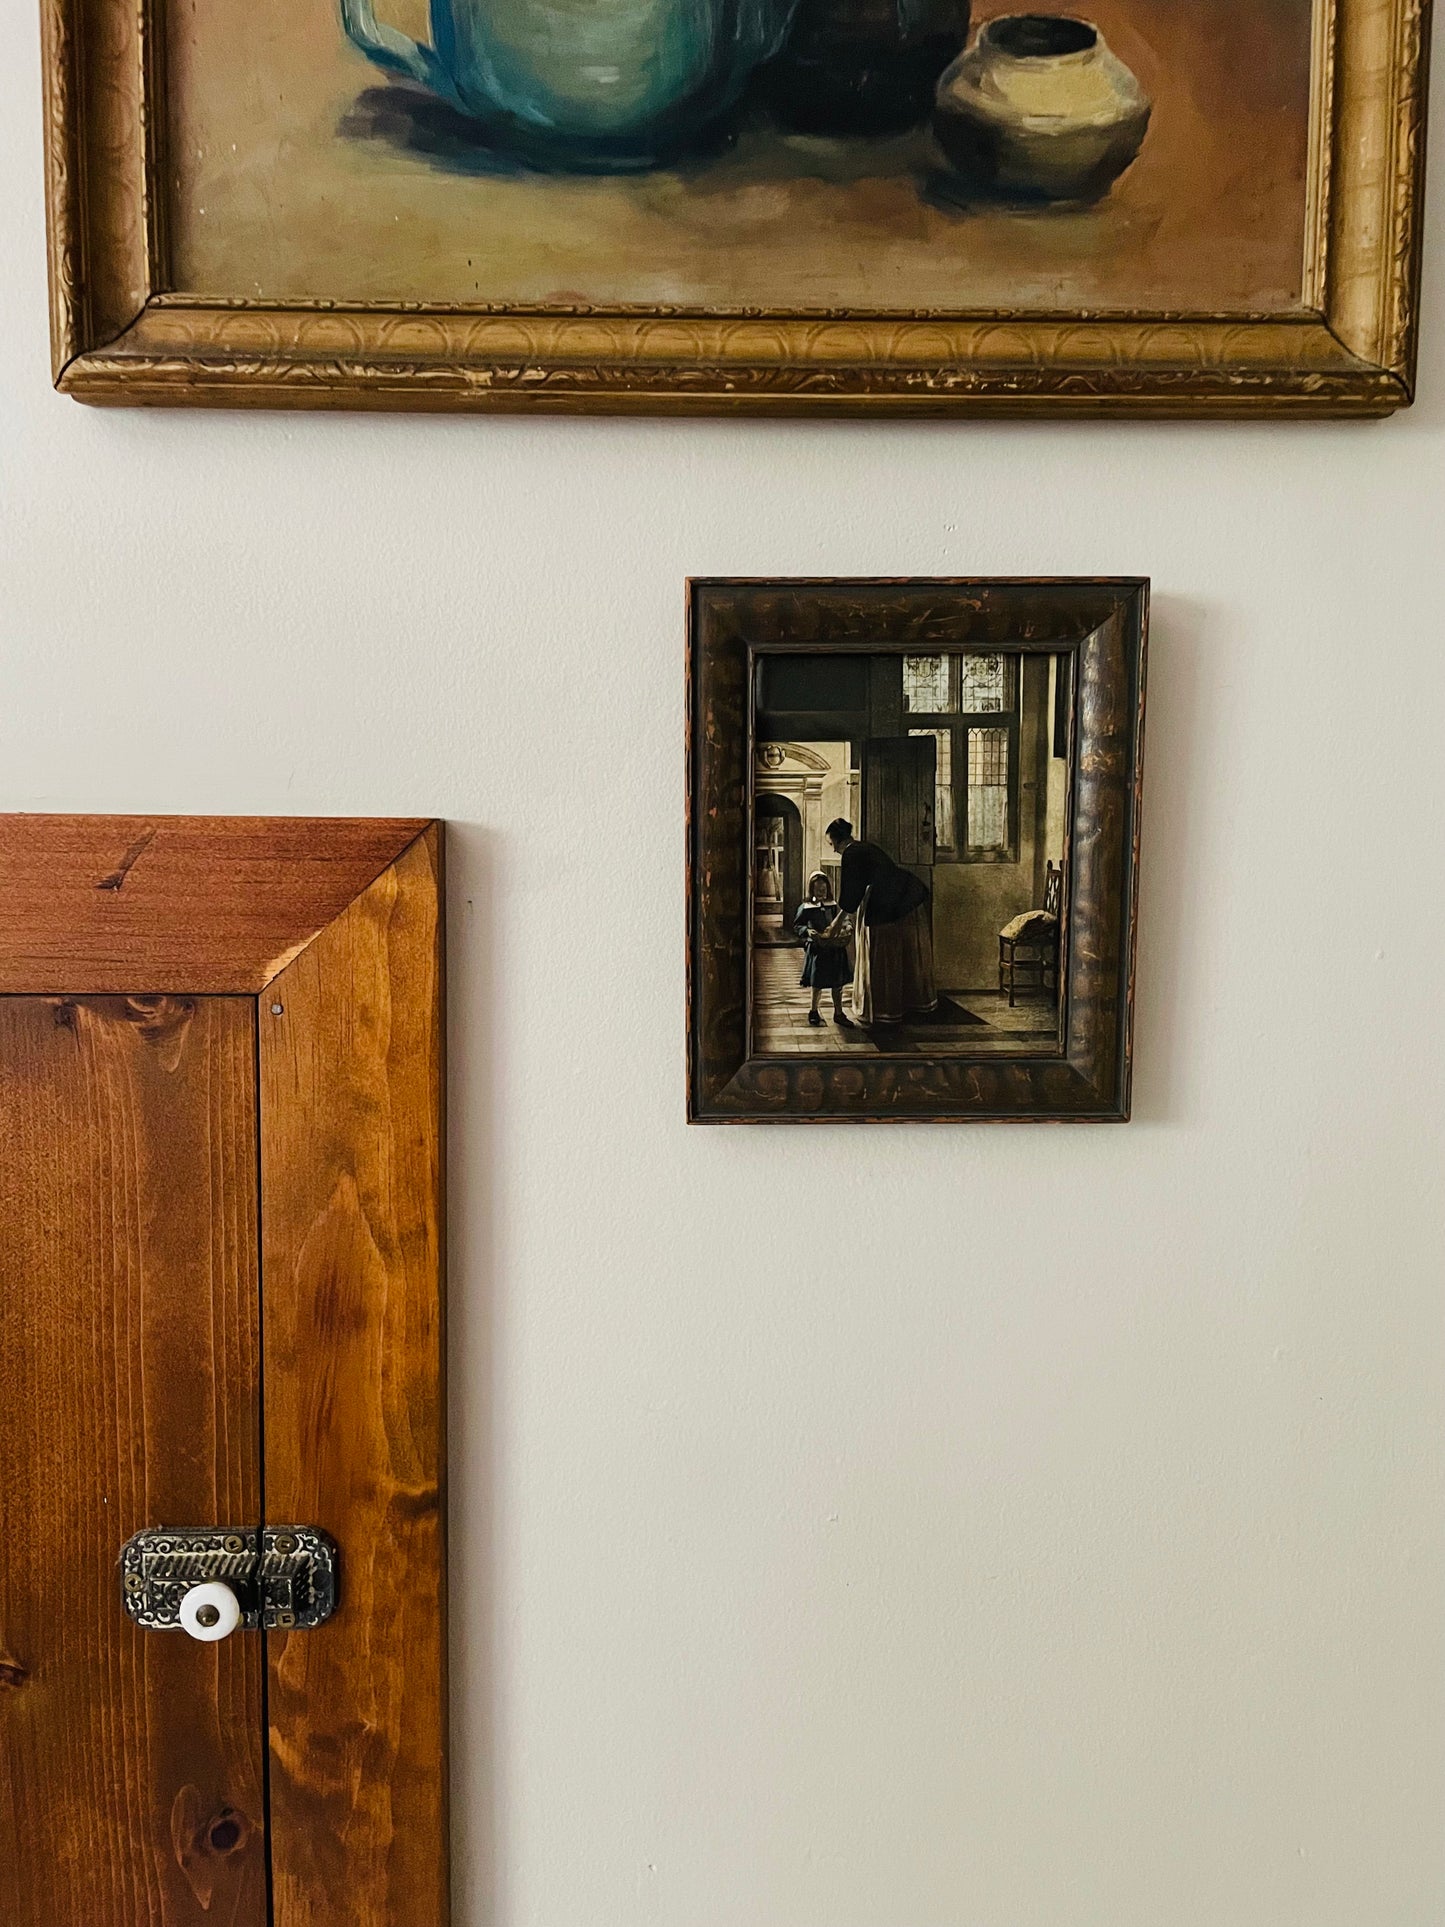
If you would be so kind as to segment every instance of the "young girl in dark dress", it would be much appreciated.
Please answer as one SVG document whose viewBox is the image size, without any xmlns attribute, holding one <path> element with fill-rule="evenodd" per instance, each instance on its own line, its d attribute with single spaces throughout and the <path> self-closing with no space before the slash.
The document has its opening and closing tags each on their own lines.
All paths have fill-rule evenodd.
<svg viewBox="0 0 1445 1927">
<path fill-rule="evenodd" d="M 842 1010 L 842 988 L 852 981 L 853 971 L 849 958 L 846 940 L 822 940 L 820 933 L 828 928 L 839 914 L 839 906 L 833 899 L 830 883 L 825 873 L 817 872 L 809 879 L 809 894 L 800 904 L 794 919 L 794 931 L 806 943 L 801 985 L 811 988 L 812 1000 L 808 1020 L 809 1026 L 822 1027 L 824 1020 L 819 1011 L 820 992 L 826 987 L 831 990 L 835 1023 L 846 1028 L 852 1028 L 852 1021 Z"/>
</svg>

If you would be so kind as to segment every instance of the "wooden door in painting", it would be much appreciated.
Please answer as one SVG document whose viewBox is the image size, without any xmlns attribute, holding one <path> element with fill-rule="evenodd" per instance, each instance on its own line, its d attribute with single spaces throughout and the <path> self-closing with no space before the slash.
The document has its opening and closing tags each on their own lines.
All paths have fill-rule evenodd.
<svg viewBox="0 0 1445 1927">
<path fill-rule="evenodd" d="M 440 1201 L 440 830 L 424 823 L 0 817 L 0 1467 L 0 1921 L 18 1927 L 437 1927 L 446 1920 Z M 140 1527 L 281 1522 L 322 1526 L 341 1545 L 341 1605 L 328 1624 L 302 1633 L 238 1633 L 213 1645 L 139 1628 L 122 1612 L 117 1557 Z"/>
<path fill-rule="evenodd" d="M 914 736 L 874 738 L 865 741 L 862 768 L 863 837 L 881 846 L 897 862 L 917 874 L 931 889 L 936 830 L 936 743 L 931 733 Z"/>
</svg>

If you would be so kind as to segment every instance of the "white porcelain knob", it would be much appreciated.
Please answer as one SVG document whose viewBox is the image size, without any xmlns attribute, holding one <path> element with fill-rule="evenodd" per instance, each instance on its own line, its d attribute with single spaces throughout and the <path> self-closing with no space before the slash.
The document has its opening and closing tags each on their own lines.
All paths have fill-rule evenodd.
<svg viewBox="0 0 1445 1927">
<path fill-rule="evenodd" d="M 179 1614 L 182 1627 L 193 1638 L 206 1643 L 224 1639 L 239 1626 L 241 1619 L 240 1605 L 231 1588 L 218 1580 L 195 1585 L 182 1598 Z"/>
</svg>

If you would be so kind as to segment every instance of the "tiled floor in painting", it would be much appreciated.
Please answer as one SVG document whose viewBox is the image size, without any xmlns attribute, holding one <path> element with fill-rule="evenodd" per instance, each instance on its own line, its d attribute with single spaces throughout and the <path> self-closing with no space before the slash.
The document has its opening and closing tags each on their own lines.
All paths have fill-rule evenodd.
<svg viewBox="0 0 1445 1927">
<path fill-rule="evenodd" d="M 827 1022 L 820 1029 L 807 1024 L 811 993 L 798 983 L 803 961 L 801 949 L 759 946 L 753 949 L 755 1049 L 761 1053 L 853 1054 L 1006 1055 L 1027 1051 L 1046 1053 L 1057 1048 L 1057 1011 L 1037 993 L 1023 996 L 1011 1011 L 1005 997 L 995 991 L 946 993 L 981 1023 L 955 1025 L 898 1026 L 875 1038 L 862 1027 L 843 1029 L 832 1022 L 831 992 L 822 993 L 821 1008 Z M 843 989 L 844 1010 L 851 1014 L 852 986 Z"/>
</svg>

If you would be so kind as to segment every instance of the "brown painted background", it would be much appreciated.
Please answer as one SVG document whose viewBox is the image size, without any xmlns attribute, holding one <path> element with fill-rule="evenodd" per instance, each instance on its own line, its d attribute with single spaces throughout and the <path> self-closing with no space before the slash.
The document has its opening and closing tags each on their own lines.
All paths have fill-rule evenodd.
<svg viewBox="0 0 1445 1927">
<path fill-rule="evenodd" d="M 875 143 L 785 139 L 753 116 L 734 150 L 715 160 L 638 177 L 582 178 L 490 170 L 479 150 L 447 151 L 455 136 L 417 93 L 394 87 L 345 41 L 335 0 L 206 0 L 171 14 L 177 284 L 187 291 L 275 300 L 301 297 L 791 307 L 1287 311 L 1300 303 L 1311 0 L 1089 0 L 1086 11 L 1152 94 L 1155 115 L 1141 157 L 1102 204 L 1088 211 L 959 211 L 923 198 L 934 156 L 926 130 Z M 419 35 L 426 29 L 420 0 L 384 0 L 380 16 Z"/>
</svg>

